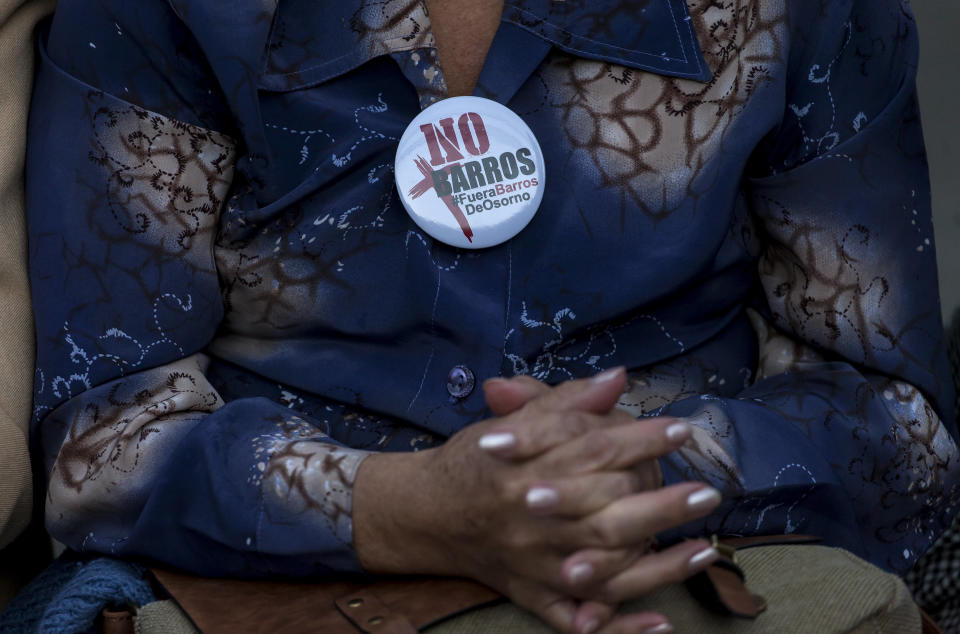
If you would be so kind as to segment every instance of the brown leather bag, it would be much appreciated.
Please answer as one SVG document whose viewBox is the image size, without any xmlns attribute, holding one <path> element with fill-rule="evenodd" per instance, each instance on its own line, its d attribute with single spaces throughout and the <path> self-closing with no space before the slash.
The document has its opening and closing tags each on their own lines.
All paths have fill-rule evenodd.
<svg viewBox="0 0 960 634">
<path fill-rule="evenodd" d="M 359 633 L 412 634 L 433 624 L 466 611 L 503 600 L 501 596 L 485 586 L 464 579 L 412 577 L 388 579 L 366 584 L 343 582 L 310 583 L 208 579 L 162 569 L 153 569 L 152 573 L 157 583 L 176 601 L 198 629 L 206 634 L 231 633 L 274 633 L 284 631 L 355 634 Z M 746 591 L 743 573 L 736 564 L 732 549 L 716 543 L 722 555 L 721 560 L 699 576 L 699 582 L 690 586 L 691 592 L 705 604 L 721 612 L 751 619 L 764 610 L 763 600 Z M 808 543 L 813 538 L 789 536 L 779 542 Z M 118 626 L 122 620 L 119 615 L 111 615 Z"/>
<path fill-rule="evenodd" d="M 240 581 L 202 578 L 166 570 L 153 569 L 153 577 L 180 606 L 198 629 L 207 634 L 304 632 L 356 634 L 361 631 L 387 634 L 414 634 L 417 630 L 465 611 L 504 600 L 500 595 L 487 587 L 471 581 L 451 578 L 398 578 L 363 584 L 344 582 L 313 583 Z"/>
<path fill-rule="evenodd" d="M 499 594 L 484 586 L 464 579 L 411 577 L 386 579 L 372 583 L 243 581 L 203 578 L 155 568 L 152 573 L 160 594 L 169 594 L 188 616 L 196 628 L 207 634 L 229 633 L 233 634 L 295 632 L 411 634 L 464 612 L 504 600 Z M 815 543 L 819 539 L 801 535 L 779 535 L 766 537 L 713 539 L 721 558 L 707 570 L 688 580 L 687 588 L 700 603 L 720 614 L 749 619 L 755 618 L 767 608 L 763 598 L 748 592 L 745 576 L 737 563 L 736 551 L 757 546 Z M 135 617 L 129 612 L 104 611 L 103 634 L 133 634 Z M 935 623 L 924 614 L 923 633 L 934 634 L 939 631 Z"/>
</svg>

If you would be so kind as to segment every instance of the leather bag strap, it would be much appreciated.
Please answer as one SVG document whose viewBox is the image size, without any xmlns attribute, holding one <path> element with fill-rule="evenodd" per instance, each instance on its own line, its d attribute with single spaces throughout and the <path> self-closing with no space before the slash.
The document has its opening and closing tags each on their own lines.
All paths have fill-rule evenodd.
<svg viewBox="0 0 960 634">
<path fill-rule="evenodd" d="M 473 608 L 503 600 L 501 596 L 489 588 L 464 579 L 418 577 L 408 578 L 390 578 L 364 582 L 243 581 L 227 579 L 209 579 L 163 569 L 151 569 L 158 586 L 176 602 L 203 634 L 250 634 L 268 632 L 295 632 L 307 634 L 410 634 L 431 624 Z"/>
<path fill-rule="evenodd" d="M 713 544 L 721 557 L 707 569 L 686 580 L 685 584 L 688 590 L 701 604 L 717 613 L 750 619 L 754 619 L 767 608 L 766 602 L 761 596 L 750 593 L 747 587 L 745 574 L 738 564 L 736 554 L 737 549 L 776 545 L 797 545 L 817 543 L 821 540 L 814 536 L 790 534 L 782 535 L 725 538 L 721 539 L 713 537 Z"/>
<path fill-rule="evenodd" d="M 106 608 L 101 611 L 102 626 L 101 630 L 103 634 L 134 634 L 134 616 L 133 612 L 127 609 L 121 610 L 113 610 Z"/>
<path fill-rule="evenodd" d="M 941 628 L 939 626 L 929 614 L 921 608 L 919 608 L 921 616 L 922 634 L 945 634 L 945 631 Z"/>
<path fill-rule="evenodd" d="M 750 619 L 755 618 L 766 609 L 766 602 L 761 596 L 751 594 L 745 584 L 744 573 L 736 563 L 721 553 L 720 559 L 705 570 L 687 579 L 685 584 L 689 592 L 705 607 L 717 613 Z"/>
<path fill-rule="evenodd" d="M 741 550 L 754 547 L 778 545 L 795 545 L 816 544 L 822 542 L 821 538 L 808 535 L 798 534 L 785 534 L 783 535 L 770 535 L 746 537 L 722 537 L 717 540 L 719 544 L 729 546 L 737 550 Z"/>
<path fill-rule="evenodd" d="M 380 600 L 376 593 L 368 588 L 362 588 L 335 599 L 335 604 L 340 613 L 358 629 L 366 634 L 416 634 L 417 630 L 405 616 L 392 610 Z"/>
</svg>

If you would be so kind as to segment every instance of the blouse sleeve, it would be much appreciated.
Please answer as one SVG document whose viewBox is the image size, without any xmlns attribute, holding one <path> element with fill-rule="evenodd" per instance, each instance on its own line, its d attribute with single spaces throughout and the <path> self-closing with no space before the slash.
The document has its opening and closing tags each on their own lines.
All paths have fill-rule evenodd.
<svg viewBox="0 0 960 634">
<path fill-rule="evenodd" d="M 794 31 L 783 121 L 759 153 L 757 175 L 744 184 L 759 239 L 759 301 L 751 316 L 761 344 L 757 381 L 735 398 L 691 397 L 668 406 L 665 413 L 689 417 L 698 430 L 694 444 L 663 463 L 667 482 L 693 478 L 709 479 L 726 491 L 727 503 L 716 513 L 686 530 L 693 533 L 748 534 L 808 533 L 851 551 L 890 571 L 905 572 L 949 523 L 958 508 L 958 458 L 952 414 L 953 393 L 943 345 L 927 171 L 915 90 L 917 43 L 915 24 L 906 4 L 895 0 L 850 0 L 822 5 L 824 15 L 806 16 L 814 3 L 794 3 Z"/>
<path fill-rule="evenodd" d="M 204 352 L 224 314 L 213 247 L 237 152 L 216 88 L 192 42 L 165 2 L 120 3 L 111 11 L 103 3 L 62 1 L 49 36 L 43 38 L 29 132 L 28 207 L 31 277 L 38 346 L 33 441 L 47 473 L 46 522 L 52 536 L 76 550 L 144 557 L 203 574 L 254 577 L 268 574 L 311 575 L 334 571 L 361 571 L 351 545 L 351 486 L 365 452 L 342 446 L 327 435 L 322 424 L 265 398 L 246 398 L 225 403 L 206 375 L 209 359 Z"/>
</svg>

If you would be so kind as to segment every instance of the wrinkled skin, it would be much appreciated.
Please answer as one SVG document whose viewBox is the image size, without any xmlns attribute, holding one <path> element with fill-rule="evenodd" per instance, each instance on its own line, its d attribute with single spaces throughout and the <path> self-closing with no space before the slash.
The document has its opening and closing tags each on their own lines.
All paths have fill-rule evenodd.
<svg viewBox="0 0 960 634">
<path fill-rule="evenodd" d="M 371 572 L 435 574 L 468 577 L 492 587 L 562 632 L 646 631 L 667 622 L 654 612 L 614 616 L 616 605 L 681 580 L 707 566 L 716 556 L 705 541 L 689 541 L 655 553 L 648 550 L 653 535 L 709 513 L 719 502 L 719 495 L 701 483 L 685 483 L 662 488 L 656 459 L 680 447 L 690 436 L 689 425 L 670 418 L 637 420 L 614 407 L 627 381 L 622 368 L 591 379 L 571 381 L 552 388 L 525 377 L 486 382 L 487 403 L 498 417 L 469 426 L 438 448 L 411 454 L 380 454 L 367 459 L 358 473 L 354 499 L 355 543 L 362 565 Z"/>
</svg>

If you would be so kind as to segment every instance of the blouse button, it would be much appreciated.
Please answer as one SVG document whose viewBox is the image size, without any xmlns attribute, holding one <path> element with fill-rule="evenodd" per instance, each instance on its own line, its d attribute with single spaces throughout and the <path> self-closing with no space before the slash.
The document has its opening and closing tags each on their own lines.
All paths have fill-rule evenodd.
<svg viewBox="0 0 960 634">
<path fill-rule="evenodd" d="M 448 374 L 446 387 L 449 394 L 456 399 L 462 399 L 467 397 L 472 391 L 475 385 L 475 377 L 472 371 L 468 367 L 459 365 L 452 368 Z"/>
</svg>

